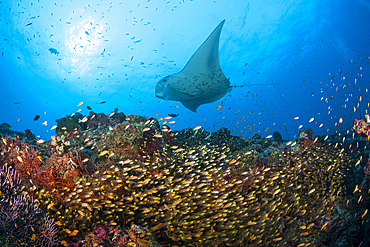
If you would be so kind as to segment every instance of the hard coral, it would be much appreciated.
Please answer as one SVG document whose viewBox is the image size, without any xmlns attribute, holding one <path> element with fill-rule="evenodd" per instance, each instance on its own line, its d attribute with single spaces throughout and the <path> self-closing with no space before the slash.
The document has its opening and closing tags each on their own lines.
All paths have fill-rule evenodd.
<svg viewBox="0 0 370 247">
<path fill-rule="evenodd" d="M 299 145 L 299 148 L 306 148 L 310 146 L 314 140 L 312 136 L 313 132 L 312 132 L 311 128 L 308 129 L 300 130 L 297 135 L 297 138 L 296 138 Z M 298 147 L 297 145 L 296 147 Z"/>
<path fill-rule="evenodd" d="M 96 113 L 92 111 L 90 111 L 88 117 L 87 115 L 86 128 L 85 127 L 84 130 L 88 129 L 90 130 L 94 130 L 98 128 L 99 126 L 104 127 L 112 126 L 116 124 L 122 123 L 126 118 L 125 114 L 121 112 L 117 113 L 116 111 L 112 113 L 108 116 L 103 113 Z"/>
<path fill-rule="evenodd" d="M 124 122 L 124 123 L 115 125 L 115 129 L 96 142 L 96 149 L 98 150 L 98 154 L 106 149 L 115 155 L 110 156 L 112 159 L 117 161 L 121 159 L 133 158 L 134 159 L 138 158 L 140 153 L 139 150 L 140 139 L 143 137 L 141 126 L 135 123 Z"/>
<path fill-rule="evenodd" d="M 15 170 L 7 166 L 0 167 L 0 243 L 3 246 L 31 246 L 50 247 L 57 243 L 56 235 L 57 231 L 54 224 L 53 220 L 39 208 L 38 204 L 28 195 L 26 194 L 19 178 Z"/>
<path fill-rule="evenodd" d="M 172 129 L 167 125 L 162 124 L 161 127 L 161 131 L 162 129 L 164 139 L 167 144 L 171 145 L 173 144 L 172 139 L 173 141 L 173 136 L 174 134 L 172 133 Z"/>
<path fill-rule="evenodd" d="M 361 135 L 364 139 L 369 140 L 370 140 L 370 115 L 368 114 L 366 114 L 364 118 L 364 120 L 358 120 L 356 119 L 354 120 L 352 130 L 357 134 Z"/>
<path fill-rule="evenodd" d="M 64 117 L 56 120 L 57 124 L 56 133 L 59 137 L 60 136 L 65 132 L 70 133 L 76 130 L 80 130 L 81 128 L 78 122 L 78 117 L 81 116 L 79 117 L 83 116 L 79 113 L 77 113 L 77 114 L 71 117 L 71 116 Z"/>
<path fill-rule="evenodd" d="M 27 129 L 25 133 L 17 131 L 11 130 L 11 125 L 5 122 L 4 121 L 1 125 L 0 123 L 0 136 L 3 135 L 15 137 L 17 136 L 22 139 L 26 138 L 26 137 L 30 139 L 28 140 L 32 140 L 32 136 L 28 136 L 27 133 Z"/>
<path fill-rule="evenodd" d="M 142 124 L 146 121 L 148 120 L 145 117 L 136 115 L 135 114 L 131 114 L 127 116 L 126 119 L 128 121 L 130 121 L 138 124 Z"/>
</svg>

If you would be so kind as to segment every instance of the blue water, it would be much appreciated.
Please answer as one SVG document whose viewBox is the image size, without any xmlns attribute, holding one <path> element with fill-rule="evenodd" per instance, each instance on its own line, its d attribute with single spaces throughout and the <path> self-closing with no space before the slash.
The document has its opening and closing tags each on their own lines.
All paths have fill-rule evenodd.
<svg viewBox="0 0 370 247">
<path fill-rule="evenodd" d="M 368 107 L 369 97 L 366 91 L 368 86 L 370 64 L 370 3 L 364 0 L 320 1 L 247 1 L 243 0 L 145 1 L 12 1 L 1 0 L 0 5 L 0 93 L 0 123 L 8 122 L 14 130 L 23 131 L 28 128 L 36 134 L 47 140 L 55 133 L 49 129 L 56 123 L 55 119 L 71 114 L 81 108 L 81 114 L 88 114 L 87 105 L 95 111 L 108 114 L 117 108 L 127 114 L 164 117 L 170 113 L 179 114 L 173 128 L 178 129 L 200 125 L 212 131 L 225 126 L 237 136 L 248 137 L 256 133 L 266 136 L 277 130 L 286 138 L 292 139 L 302 124 L 304 129 L 311 127 L 315 134 L 329 134 L 350 129 L 354 118 L 362 117 Z M 160 78 L 179 71 L 222 19 L 226 19 L 220 38 L 220 60 L 224 73 L 233 85 L 245 87 L 236 87 L 222 99 L 213 103 L 200 106 L 197 113 L 193 113 L 175 101 L 166 101 L 155 97 L 154 92 L 156 84 Z M 33 120 L 37 114 L 41 116 L 37 122 Z M 50 53 L 49 48 L 55 49 L 58 53 Z M 85 103 L 80 107 L 76 107 L 80 101 Z M 338 124 L 339 118 L 343 118 L 343 124 Z"/>
</svg>

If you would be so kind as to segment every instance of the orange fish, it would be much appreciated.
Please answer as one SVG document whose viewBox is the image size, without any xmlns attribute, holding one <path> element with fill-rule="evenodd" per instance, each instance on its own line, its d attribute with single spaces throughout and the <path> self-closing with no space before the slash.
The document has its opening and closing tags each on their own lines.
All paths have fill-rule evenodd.
<svg viewBox="0 0 370 247">
<path fill-rule="evenodd" d="M 60 242 L 62 243 L 61 244 L 65 246 L 68 246 L 68 243 L 64 240 Z"/>
<path fill-rule="evenodd" d="M 160 229 L 163 225 L 163 223 L 159 223 L 159 224 L 153 227 L 152 230 L 153 231 Z"/>
<path fill-rule="evenodd" d="M 308 225 L 307 229 L 310 229 L 314 224 L 315 223 L 310 223 L 312 224 Z"/>
</svg>

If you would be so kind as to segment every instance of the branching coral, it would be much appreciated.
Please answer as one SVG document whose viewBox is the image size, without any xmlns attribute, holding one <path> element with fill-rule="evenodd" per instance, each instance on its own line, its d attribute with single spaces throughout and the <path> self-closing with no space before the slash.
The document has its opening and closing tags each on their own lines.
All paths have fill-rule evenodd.
<svg viewBox="0 0 370 247">
<path fill-rule="evenodd" d="M 65 187 L 72 187 L 74 183 L 78 180 L 78 176 L 84 171 L 84 165 L 79 156 L 77 151 L 70 151 L 66 154 L 62 154 L 55 151 L 52 156 L 43 158 L 38 154 L 39 150 L 24 142 L 20 142 L 16 139 L 3 138 L 3 142 L 0 143 L 0 150 L 2 150 L 2 159 L 0 159 L 1 164 L 11 164 L 18 172 L 20 177 L 24 184 L 41 187 L 49 191 L 53 191 L 52 195 L 54 201 L 62 200 L 55 191 L 60 190 Z"/>
</svg>

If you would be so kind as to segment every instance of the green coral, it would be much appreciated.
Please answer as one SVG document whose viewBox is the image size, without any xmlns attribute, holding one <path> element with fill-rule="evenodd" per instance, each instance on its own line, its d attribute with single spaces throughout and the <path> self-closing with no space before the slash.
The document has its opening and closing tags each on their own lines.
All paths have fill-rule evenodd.
<svg viewBox="0 0 370 247">
<path fill-rule="evenodd" d="M 59 118 L 58 124 L 56 129 L 56 133 L 59 137 L 60 136 L 66 132 L 70 133 L 76 130 L 80 130 L 81 128 L 79 124 L 78 123 L 78 118 L 73 116 L 74 117 L 64 117 L 60 119 Z"/>
<path fill-rule="evenodd" d="M 5 122 L 4 121 L 1 125 L 0 123 L 0 129 L 5 129 L 3 130 L 7 129 L 10 129 L 12 126 L 9 124 Z"/>
<path fill-rule="evenodd" d="M 110 152 L 110 154 L 115 153 L 110 157 L 114 160 L 117 160 L 125 158 L 132 158 L 136 157 L 139 152 L 138 148 L 140 144 L 140 141 L 143 137 L 142 129 L 142 125 L 134 122 L 124 122 L 124 123 L 116 125 L 114 130 L 109 131 L 104 137 L 96 142 L 96 149 L 98 150 L 98 154 L 103 151 L 106 150 Z M 98 159 L 98 156 L 94 157 Z"/>
<path fill-rule="evenodd" d="M 142 138 L 142 134 L 141 125 L 136 123 L 130 123 L 132 124 L 124 123 L 120 125 L 117 125 L 116 130 L 113 134 L 113 137 L 116 144 L 120 144 L 123 140 L 126 142 L 133 143 L 131 144 L 137 145 L 139 144 L 139 140 Z"/>
</svg>

